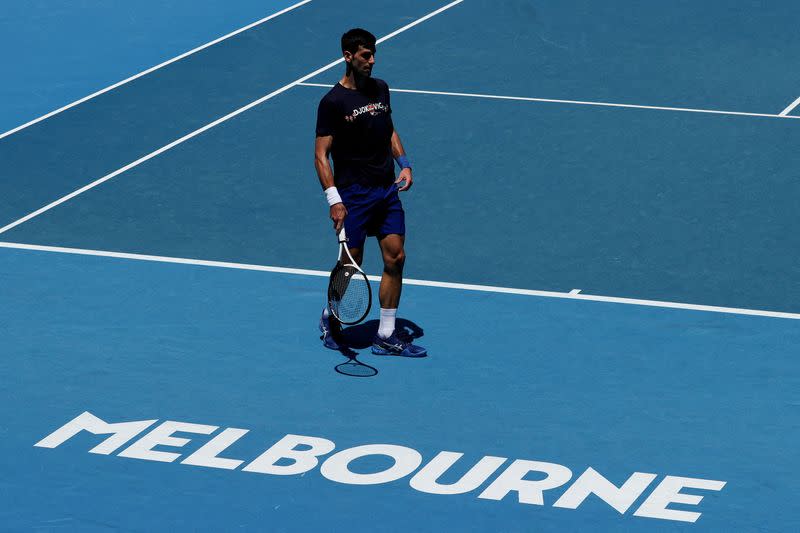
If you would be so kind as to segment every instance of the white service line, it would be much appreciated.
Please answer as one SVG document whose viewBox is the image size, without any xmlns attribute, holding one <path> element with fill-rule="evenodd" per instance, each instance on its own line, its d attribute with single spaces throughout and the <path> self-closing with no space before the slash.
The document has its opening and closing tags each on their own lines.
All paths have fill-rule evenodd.
<svg viewBox="0 0 800 533">
<path fill-rule="evenodd" d="M 404 284 L 422 286 L 484 292 L 500 293 L 553 298 L 570 299 L 688 310 L 800 320 L 800 314 L 702 305 L 615 297 L 580 294 L 573 291 L 568 293 L 493 286 L 410 279 L 403 279 Z M 330 273 L 325 271 L 204 260 L 96 250 L 70 248 L 7 242 L 0 242 L 0 248 L 14 249 L 127 259 L 143 261 L 181 264 L 234 269 L 323 277 L 329 277 Z M 380 282 L 380 276 L 367 276 L 371 281 Z"/>
<path fill-rule="evenodd" d="M 786 108 L 780 113 L 780 116 L 785 117 L 790 113 L 799 105 L 800 105 L 800 97 L 798 97 L 795 101 Z M 789 117 L 792 118 L 798 118 L 796 117 Z"/>
<path fill-rule="evenodd" d="M 200 128 L 140 158 L 117 170 L 100 178 L 5 226 L 0 229 L 1 234 L 57 206 L 129 170 L 222 123 L 286 91 L 344 61 L 343 57 L 332 62 L 266 95 Z M 464 1 L 456 0 L 420 18 L 377 40 L 378 43 L 385 41 Z"/>
<path fill-rule="evenodd" d="M 588 101 L 583 101 L 512 96 L 471 93 L 437 91 L 404 89 L 390 88 L 391 92 L 435 95 L 492 99 L 566 104 L 607 107 L 640 109 L 698 113 L 758 117 L 800 119 L 800 117 L 770 114 L 716 110 L 672 107 L 655 106 L 628 104 Z M 308 83 L 304 82 L 297 84 L 302 86 L 331 88 L 330 84 Z"/>
<path fill-rule="evenodd" d="M 89 95 L 64 106 L 1 134 L 0 139 L 7 137 L 19 131 L 69 109 L 119 87 L 130 82 L 198 52 L 245 31 L 262 24 L 270 20 L 295 9 L 311 1 L 312 0 L 303 0 L 295 4 L 252 23 L 164 62 Z"/>
</svg>

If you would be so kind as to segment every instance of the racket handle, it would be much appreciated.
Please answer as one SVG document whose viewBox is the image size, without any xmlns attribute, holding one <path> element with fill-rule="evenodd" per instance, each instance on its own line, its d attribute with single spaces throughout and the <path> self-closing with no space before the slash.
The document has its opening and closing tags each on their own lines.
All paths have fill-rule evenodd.
<svg viewBox="0 0 800 533">
<path fill-rule="evenodd" d="M 347 242 L 347 239 L 344 226 L 342 227 L 338 235 L 338 239 L 339 243 L 343 243 Z"/>
</svg>

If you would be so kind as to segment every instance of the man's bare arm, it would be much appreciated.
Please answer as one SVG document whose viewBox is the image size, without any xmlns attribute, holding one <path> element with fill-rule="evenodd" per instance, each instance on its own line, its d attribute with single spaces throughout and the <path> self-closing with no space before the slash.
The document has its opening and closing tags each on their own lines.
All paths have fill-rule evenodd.
<svg viewBox="0 0 800 533">
<path fill-rule="evenodd" d="M 413 183 L 413 178 L 411 168 L 402 169 L 398 177 L 394 182 L 397 183 L 406 182 L 397 189 L 401 192 L 409 190 Z M 392 133 L 391 142 L 392 154 L 395 159 L 406 154 L 398 133 L 396 130 Z"/>
<path fill-rule="evenodd" d="M 316 137 L 315 144 L 315 168 L 321 185 L 324 190 L 334 186 L 334 180 L 332 171 L 330 166 L 329 157 L 333 141 L 333 136 L 323 136 L 321 137 Z"/>
<path fill-rule="evenodd" d="M 334 178 L 332 170 L 330 166 L 329 156 L 333 142 L 333 136 L 316 137 L 315 146 L 315 167 L 320 183 L 324 191 L 334 186 Z M 333 223 L 335 231 L 340 231 L 343 226 L 344 219 L 347 215 L 347 210 L 343 203 L 340 202 L 330 206 L 330 217 Z"/>
</svg>

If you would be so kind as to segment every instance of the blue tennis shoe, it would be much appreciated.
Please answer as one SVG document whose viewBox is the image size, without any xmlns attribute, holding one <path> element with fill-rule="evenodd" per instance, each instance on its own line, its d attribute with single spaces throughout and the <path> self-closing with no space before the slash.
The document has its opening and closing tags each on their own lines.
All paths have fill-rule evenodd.
<svg viewBox="0 0 800 533">
<path fill-rule="evenodd" d="M 319 329 L 322 334 L 321 338 L 323 345 L 327 348 L 334 350 L 340 350 L 342 347 L 336 339 L 336 338 L 340 338 L 341 326 L 337 320 L 330 321 L 330 317 L 325 317 L 324 312 L 319 321 Z"/>
<path fill-rule="evenodd" d="M 389 337 L 384 339 L 376 335 L 373 341 L 371 350 L 373 354 L 380 355 L 389 355 L 407 357 L 425 357 L 427 354 L 427 350 L 421 346 L 415 345 L 409 341 L 405 341 L 399 338 L 395 332 Z"/>
</svg>

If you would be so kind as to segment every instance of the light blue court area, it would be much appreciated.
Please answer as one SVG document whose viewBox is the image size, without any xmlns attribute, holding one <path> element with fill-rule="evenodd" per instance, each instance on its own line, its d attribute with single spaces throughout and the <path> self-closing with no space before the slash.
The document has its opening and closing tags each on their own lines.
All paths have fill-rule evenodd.
<svg viewBox="0 0 800 533">
<path fill-rule="evenodd" d="M 3 304 L 0 308 L 3 337 L 0 459 L 4 498 L 0 518 L 7 530 L 56 529 L 70 531 L 191 529 L 408 531 L 479 530 L 527 531 L 604 530 L 649 531 L 793 531 L 799 527 L 794 491 L 800 377 L 792 348 L 800 341 L 796 321 L 409 286 L 402 314 L 431 353 L 426 359 L 379 358 L 358 344 L 358 358 L 379 371 L 373 378 L 344 377 L 333 369 L 346 358 L 321 348 L 314 332 L 325 278 L 4 249 L 0 253 Z M 462 494 L 438 495 L 411 488 L 408 476 L 378 484 L 352 485 L 357 476 L 391 470 L 393 461 L 384 455 L 362 457 L 349 464 L 350 478 L 328 479 L 316 466 L 301 474 L 283 476 L 243 471 L 256 457 L 288 434 L 334 441 L 335 452 L 370 444 L 396 445 L 419 452 L 423 469 L 441 450 L 465 454 L 439 482 L 454 483 L 485 455 L 509 459 L 476 488 Z M 171 437 L 191 439 L 153 445 L 152 451 L 179 454 L 175 462 L 119 457 L 128 444 L 106 455 L 86 452 L 110 437 L 82 432 L 50 449 L 33 445 L 85 411 L 109 423 L 166 420 L 219 427 L 202 430 L 188 425 Z M 543 492 L 543 505 L 520 503 L 514 490 L 500 500 L 480 497 L 514 458 L 568 468 L 567 483 Z M 658 475 L 623 515 L 593 495 L 573 509 L 553 506 L 589 466 L 619 487 L 635 472 Z M 682 497 L 703 496 L 698 504 L 668 504 L 668 510 L 702 513 L 696 523 L 633 516 L 667 476 L 725 482 L 722 490 L 684 488 Z M 225 428 L 245 429 L 249 432 L 218 455 L 243 462 L 233 470 L 180 463 Z M 369 337 L 375 321 L 359 327 L 354 338 Z M 531 471 L 523 481 L 543 480 L 547 475 Z"/>
<path fill-rule="evenodd" d="M 0 15 L 0 57 L 4 66 L 3 82 L 0 88 L 0 133 L 4 132 L 263 18 L 296 3 L 289 0 L 239 0 L 234 3 L 216 0 L 173 0 L 169 2 L 144 0 L 128 3 L 97 0 L 70 1 L 66 0 L 6 2 Z"/>
</svg>

